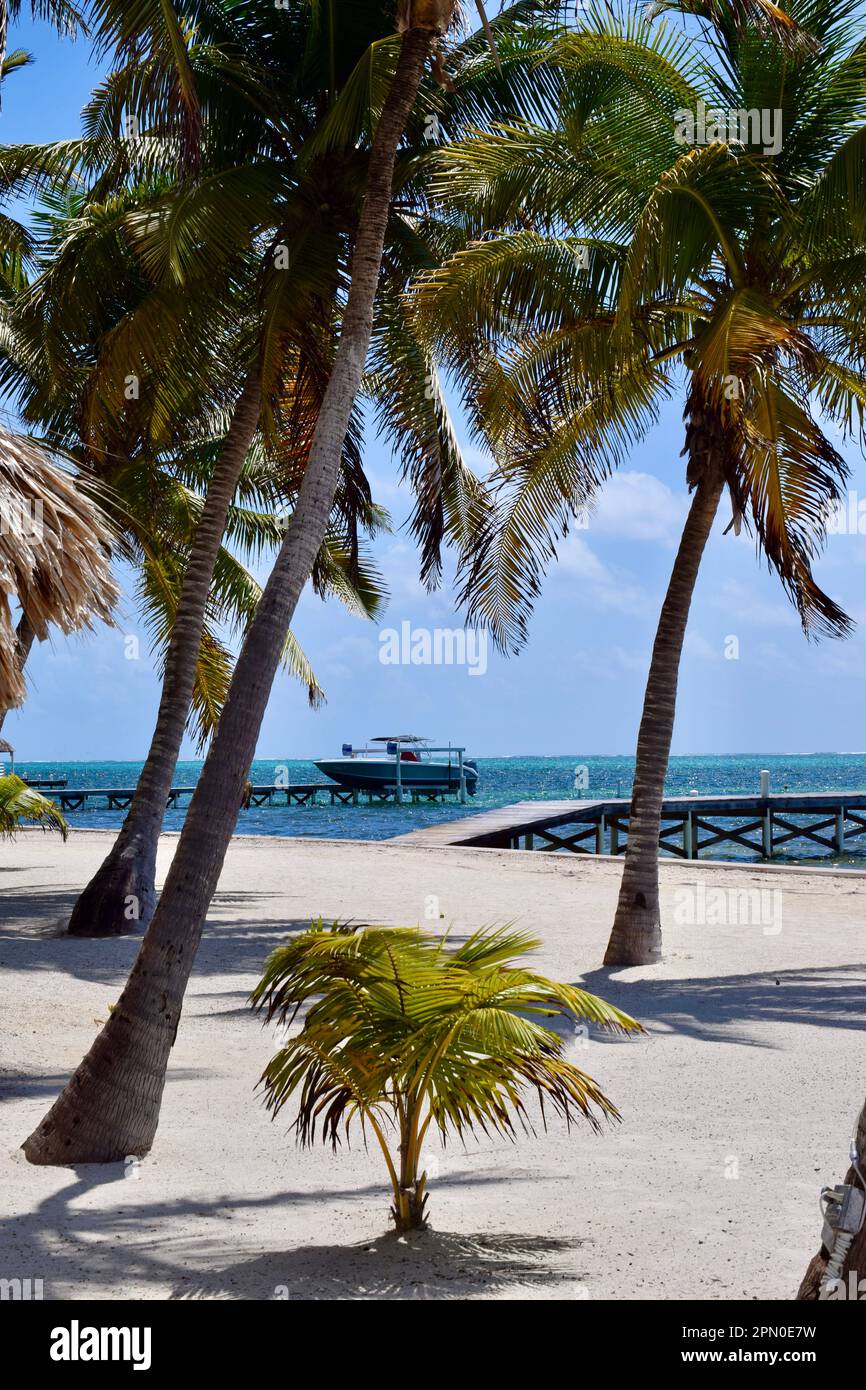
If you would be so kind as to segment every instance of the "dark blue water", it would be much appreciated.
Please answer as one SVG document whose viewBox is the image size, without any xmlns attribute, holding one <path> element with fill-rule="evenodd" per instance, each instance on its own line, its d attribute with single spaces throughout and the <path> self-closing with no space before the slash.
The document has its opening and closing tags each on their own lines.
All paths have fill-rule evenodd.
<svg viewBox="0 0 866 1390">
<path fill-rule="evenodd" d="M 236 832 L 245 834 L 381 840 L 418 828 L 523 800 L 630 796 L 634 766 L 632 758 L 576 755 L 479 759 L 478 793 L 465 808 L 453 800 L 438 805 L 276 806 L 241 811 Z M 665 789 L 671 797 L 695 791 L 702 795 L 759 794 L 760 769 L 770 769 L 772 792 L 866 790 L 866 752 L 799 755 L 765 755 L 673 757 Z M 16 770 L 31 777 L 67 777 L 69 786 L 129 788 L 135 785 L 141 763 L 21 763 Z M 310 761 L 260 761 L 254 763 L 250 779 L 256 784 L 274 783 L 278 768 L 287 768 L 291 783 L 322 782 L 323 777 Z M 72 827 L 117 828 L 123 814 L 96 807 L 68 815 Z M 195 785 L 202 764 L 198 761 L 178 764 L 174 785 Z M 184 808 L 167 810 L 164 828 L 179 829 L 183 822 Z M 801 845 L 794 844 L 791 851 L 814 852 Z M 856 863 L 856 854 L 845 858 Z"/>
</svg>

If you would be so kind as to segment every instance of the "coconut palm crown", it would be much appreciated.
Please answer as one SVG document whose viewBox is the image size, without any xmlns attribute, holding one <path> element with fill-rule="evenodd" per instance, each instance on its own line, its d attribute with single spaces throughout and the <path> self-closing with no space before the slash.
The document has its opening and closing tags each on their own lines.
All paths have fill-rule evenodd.
<svg viewBox="0 0 866 1390">
<path fill-rule="evenodd" d="M 498 460 L 499 505 L 481 529 L 464 574 L 463 598 L 503 645 L 519 647 L 545 570 L 576 512 L 585 509 L 610 471 L 629 456 L 658 418 L 660 403 L 677 393 L 684 399 L 686 478 L 694 499 L 659 626 L 638 749 L 632 817 L 621 908 L 644 913 L 645 941 L 608 954 L 609 965 L 658 958 L 657 828 L 674 715 L 679 657 L 699 562 L 724 489 L 730 494 L 734 529 L 746 525 L 795 604 L 807 635 L 845 635 L 850 619 L 818 585 L 811 570 L 848 473 L 826 424 L 863 446 L 866 394 L 866 48 L 854 0 L 793 0 L 788 13 L 760 0 L 682 0 L 646 13 L 599 11 L 553 45 L 560 78 L 560 118 L 554 127 L 514 122 L 443 151 L 440 191 L 474 239 L 419 285 L 415 316 L 458 373 L 474 423 Z M 642 886 L 629 880 L 636 855 L 644 865 Z M 661 8 L 689 17 L 685 28 L 658 14 Z"/>
</svg>

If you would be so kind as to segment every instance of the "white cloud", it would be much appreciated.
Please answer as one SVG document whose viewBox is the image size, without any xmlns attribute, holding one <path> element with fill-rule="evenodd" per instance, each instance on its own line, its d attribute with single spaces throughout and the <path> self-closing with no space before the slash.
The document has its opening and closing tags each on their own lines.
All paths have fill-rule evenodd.
<svg viewBox="0 0 866 1390">
<path fill-rule="evenodd" d="M 787 675 L 802 679 L 807 670 L 806 664 L 803 660 L 769 639 L 768 641 L 759 642 L 752 648 L 747 644 L 741 651 L 741 659 L 746 662 L 777 677 Z"/>
<path fill-rule="evenodd" d="M 384 474 L 368 466 L 365 471 L 370 485 L 372 495 L 375 502 L 381 505 L 388 505 L 400 498 L 403 491 L 400 485 L 398 469 L 395 464 L 395 470 L 393 474 Z"/>
<path fill-rule="evenodd" d="M 656 477 L 642 472 L 625 471 L 616 473 L 604 484 L 589 518 L 589 531 L 634 540 L 653 541 L 672 548 L 678 544 L 688 506 L 688 498 L 686 492 L 676 493 Z"/>
<path fill-rule="evenodd" d="M 601 679 L 621 679 L 624 675 L 639 676 L 641 681 L 645 680 L 648 670 L 650 653 L 648 649 L 635 650 L 616 645 L 593 650 L 585 647 L 575 651 L 574 658 L 583 675 L 591 675 Z"/>
<path fill-rule="evenodd" d="M 330 643 L 318 654 L 313 662 L 314 669 L 327 685 L 327 679 L 336 680 L 355 679 L 360 669 L 372 669 L 377 663 L 377 643 L 374 628 L 368 636 L 342 637 L 338 640 Z"/>
<path fill-rule="evenodd" d="M 647 612 L 657 601 L 636 583 L 629 572 L 605 565 L 580 534 L 572 532 L 558 550 L 558 563 L 553 567 L 552 575 L 580 580 L 589 588 L 591 596 L 600 607 L 636 614 Z"/>
<path fill-rule="evenodd" d="M 699 632 L 688 630 L 684 640 L 684 653 L 686 657 L 693 659 L 713 661 L 721 659 L 723 654 L 722 643 L 715 645 Z"/>
<path fill-rule="evenodd" d="M 780 589 L 779 601 L 760 597 L 758 589 L 759 579 L 756 575 L 756 582 L 753 586 L 733 579 L 727 579 L 709 600 L 714 606 L 723 609 L 735 626 L 739 623 L 747 627 L 761 627 L 790 629 L 799 627 L 799 620 L 793 605 L 788 603 Z"/>
<path fill-rule="evenodd" d="M 611 573 L 582 536 L 572 533 L 562 545 L 558 553 L 558 567 L 565 572 L 597 584 L 605 584 L 609 582 Z"/>
</svg>

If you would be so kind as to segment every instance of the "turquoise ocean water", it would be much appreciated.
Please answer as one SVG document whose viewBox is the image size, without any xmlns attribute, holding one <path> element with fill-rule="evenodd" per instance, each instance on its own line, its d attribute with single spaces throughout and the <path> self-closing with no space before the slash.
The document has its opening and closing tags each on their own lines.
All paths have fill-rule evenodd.
<svg viewBox="0 0 866 1390">
<path fill-rule="evenodd" d="M 409 830 L 523 800 L 559 800 L 574 796 L 582 799 L 631 794 L 633 759 L 614 756 L 588 756 L 577 753 L 566 756 L 479 759 L 479 792 L 465 809 L 452 800 L 442 805 L 409 805 L 266 807 L 241 812 L 236 831 L 241 834 L 384 840 Z M 866 752 L 799 755 L 681 756 L 672 758 L 666 788 L 669 796 L 685 795 L 694 790 L 703 795 L 758 794 L 761 768 L 770 769 L 772 791 L 866 791 Z M 26 777 L 67 777 L 69 787 L 133 787 L 140 771 L 141 763 L 98 762 L 22 763 L 16 767 Z M 320 782 L 325 780 L 310 761 L 264 760 L 254 763 L 250 779 L 256 784 L 274 783 L 277 767 L 288 768 L 291 782 Z M 123 813 L 94 808 L 69 814 L 70 825 L 77 828 L 117 828 Z M 194 785 L 200 770 L 200 762 L 185 762 L 178 765 L 174 785 Z M 183 808 L 166 812 L 165 829 L 179 829 L 184 819 Z M 796 863 L 816 849 L 794 842 L 790 859 Z M 866 846 L 846 856 L 840 862 L 863 866 Z M 586 767 L 586 789 L 575 791 L 575 770 Z M 722 857 L 741 857 L 734 849 Z"/>
</svg>

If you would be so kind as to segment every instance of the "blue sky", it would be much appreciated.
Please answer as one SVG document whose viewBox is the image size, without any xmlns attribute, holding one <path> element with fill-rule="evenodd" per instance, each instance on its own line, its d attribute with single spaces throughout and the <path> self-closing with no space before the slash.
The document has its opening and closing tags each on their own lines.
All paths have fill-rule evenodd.
<svg viewBox="0 0 866 1390">
<path fill-rule="evenodd" d="M 329 697 L 323 709 L 310 712 L 303 690 L 285 674 L 278 677 L 259 739 L 259 757 L 313 757 L 395 726 L 467 745 L 477 755 L 632 753 L 653 635 L 687 504 L 683 469 L 681 403 L 674 402 L 629 465 L 607 484 L 587 528 L 573 532 L 545 584 L 523 654 L 507 659 L 490 651 L 486 673 L 475 677 L 459 666 L 384 666 L 380 660 L 380 628 L 461 626 L 449 585 L 428 596 L 417 582 L 417 554 L 401 523 L 411 506 L 388 450 L 371 436 L 365 458 L 377 500 L 389 508 L 399 529 L 376 548 L 392 596 L 385 618 L 375 627 L 305 593 L 293 625 Z M 835 534 L 817 568 L 818 580 L 859 623 L 854 637 L 845 642 L 807 643 L 777 581 L 757 559 L 750 539 L 721 534 L 730 517 L 724 504 L 701 571 L 684 654 L 673 752 L 685 753 L 852 751 L 866 748 L 860 725 L 866 669 L 866 515 L 857 534 Z M 3 732 L 25 760 L 140 759 L 148 749 L 159 687 L 127 577 L 116 629 L 45 644 L 30 658 L 28 703 L 8 716 Z M 11 45 L 29 48 L 37 63 L 4 83 L 0 138 L 4 142 L 53 140 L 78 134 L 78 115 L 95 76 L 85 43 L 60 42 L 45 25 L 23 21 L 13 29 Z M 852 512 L 866 495 L 866 468 L 852 449 Z M 125 635 L 140 634 L 142 659 L 125 659 Z M 469 447 L 469 460 L 481 467 L 484 461 Z"/>
</svg>

